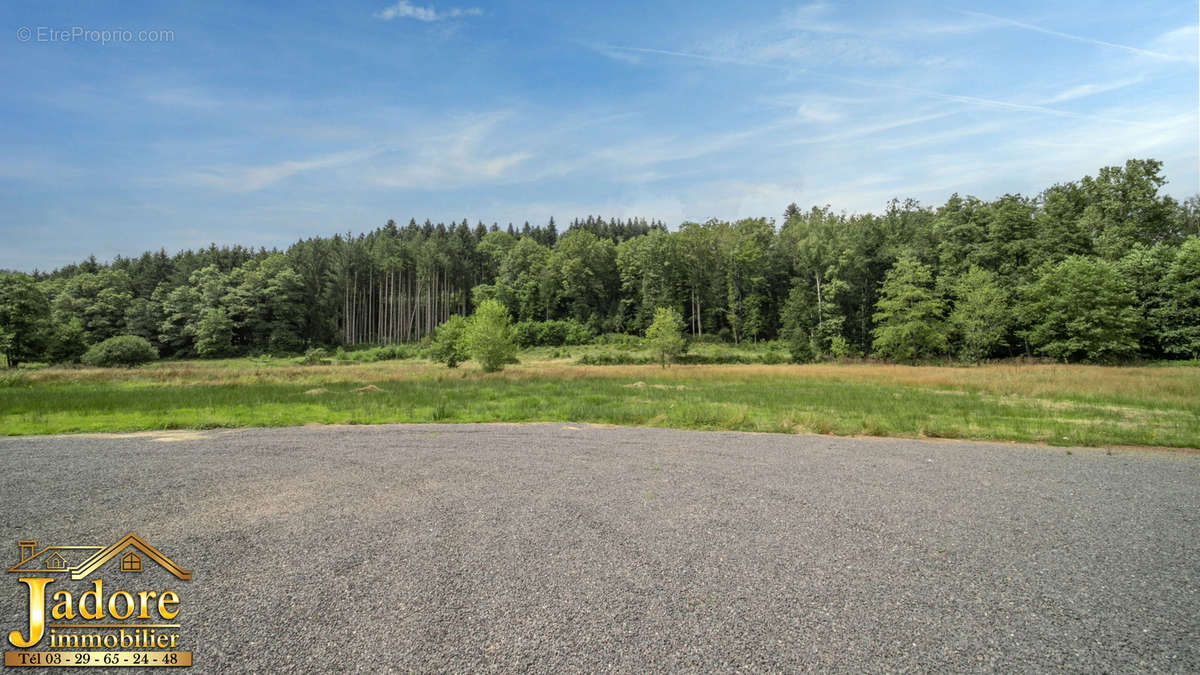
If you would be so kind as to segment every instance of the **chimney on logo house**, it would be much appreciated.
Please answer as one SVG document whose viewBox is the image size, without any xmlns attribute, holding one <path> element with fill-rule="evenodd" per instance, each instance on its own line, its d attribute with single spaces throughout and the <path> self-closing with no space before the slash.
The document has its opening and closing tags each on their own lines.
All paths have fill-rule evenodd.
<svg viewBox="0 0 1200 675">
<path fill-rule="evenodd" d="M 27 560 L 33 556 L 36 546 L 36 541 L 31 540 L 29 541 L 19 541 L 18 544 L 20 551 L 20 559 L 17 564 L 19 564 Z"/>
</svg>

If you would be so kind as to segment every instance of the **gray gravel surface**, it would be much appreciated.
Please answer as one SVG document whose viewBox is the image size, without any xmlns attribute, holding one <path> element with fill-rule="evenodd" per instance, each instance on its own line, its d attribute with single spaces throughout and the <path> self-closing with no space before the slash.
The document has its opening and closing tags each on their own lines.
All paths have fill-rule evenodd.
<svg viewBox="0 0 1200 675">
<path fill-rule="evenodd" d="M 193 672 L 298 671 L 788 671 L 1199 671 L 1200 667 L 1200 455 L 1177 452 L 1065 449 L 1014 445 L 703 432 L 546 424 L 336 427 L 0 439 L 0 549 L 16 562 L 18 538 L 53 543 L 107 544 L 132 530 L 195 574 L 183 588 L 182 632 L 196 659 Z M 24 589 L 10 574 L 0 604 L 3 631 L 24 626 Z"/>
</svg>

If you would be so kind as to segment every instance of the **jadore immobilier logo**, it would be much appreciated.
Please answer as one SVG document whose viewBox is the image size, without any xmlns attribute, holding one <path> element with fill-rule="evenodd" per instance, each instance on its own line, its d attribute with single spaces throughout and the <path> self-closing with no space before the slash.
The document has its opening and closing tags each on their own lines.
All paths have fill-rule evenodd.
<svg viewBox="0 0 1200 675">
<path fill-rule="evenodd" d="M 181 651 L 182 641 L 177 618 L 183 608 L 179 582 L 190 582 L 192 574 L 132 532 L 109 546 L 81 545 L 39 545 L 36 540 L 18 540 L 19 561 L 6 571 L 16 579 L 27 604 L 27 624 L 8 633 L 8 644 L 18 649 L 5 651 L 5 666 L 191 666 L 192 651 Z M 150 578 L 167 579 L 168 586 L 146 587 Z M 156 568 L 162 571 L 147 575 Z"/>
</svg>

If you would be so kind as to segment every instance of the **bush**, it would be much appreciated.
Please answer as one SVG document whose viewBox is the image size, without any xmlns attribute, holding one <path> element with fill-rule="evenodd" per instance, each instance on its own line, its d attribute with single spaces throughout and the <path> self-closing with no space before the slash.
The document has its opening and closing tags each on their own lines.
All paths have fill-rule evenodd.
<svg viewBox="0 0 1200 675">
<path fill-rule="evenodd" d="M 93 346 L 83 355 L 82 360 L 86 365 L 102 367 L 110 367 L 123 366 L 129 367 L 157 360 L 158 355 L 154 347 L 145 339 L 141 337 L 128 335 L 123 335 L 110 338 Z"/>
<path fill-rule="evenodd" d="M 830 354 L 837 359 L 841 360 L 855 354 L 849 342 L 842 337 L 838 336 L 830 339 Z"/>
<path fill-rule="evenodd" d="M 459 315 L 452 315 L 449 319 L 436 327 L 433 342 L 429 352 L 430 358 L 446 365 L 450 368 L 454 368 L 461 362 L 469 358 L 464 338 L 468 325 L 467 319 Z"/>
<path fill-rule="evenodd" d="M 373 361 L 392 360 L 399 360 L 409 358 L 413 355 L 413 351 L 409 346 L 398 344 L 379 346 L 367 352 L 374 358 L 369 359 Z"/>
<path fill-rule="evenodd" d="M 463 337 L 465 349 L 470 356 L 479 362 L 485 372 L 493 372 L 501 370 L 506 363 L 515 362 L 516 345 L 514 339 L 507 308 L 497 300 L 487 300 L 480 304 L 470 319 Z"/>
<path fill-rule="evenodd" d="M 326 349 L 319 347 L 315 347 L 307 350 L 302 358 L 303 363 L 311 365 L 315 365 L 329 362 L 329 354 Z"/>
<path fill-rule="evenodd" d="M 535 346 L 540 344 L 540 326 L 541 322 L 535 321 L 523 321 L 515 323 L 512 327 L 514 340 L 518 347 L 523 349 Z"/>
<path fill-rule="evenodd" d="M 613 346 L 635 349 L 642 347 L 642 339 L 638 336 L 621 333 L 606 333 L 595 338 L 594 343 L 598 345 Z"/>
<path fill-rule="evenodd" d="M 648 355 L 625 352 L 616 352 L 602 351 L 583 355 L 575 362 L 579 365 L 643 365 L 652 363 L 655 361 Z"/>
<path fill-rule="evenodd" d="M 772 350 L 763 354 L 761 358 L 761 362 L 766 365 L 777 365 L 787 363 L 792 360 L 788 353 Z"/>
<path fill-rule="evenodd" d="M 304 346 L 304 340 L 292 330 L 283 328 L 275 328 L 270 334 L 268 342 L 268 349 L 272 354 L 279 355 L 284 355 L 293 354 L 301 352 Z"/>
<path fill-rule="evenodd" d="M 340 362 L 369 363 L 381 361 L 411 358 L 415 353 L 415 349 L 412 345 L 393 344 L 391 345 L 384 345 L 348 351 L 340 347 L 335 351 L 332 358 Z"/>
<path fill-rule="evenodd" d="M 787 342 L 788 349 L 792 362 L 797 363 L 808 363 L 816 360 L 816 354 L 813 348 L 812 342 L 807 332 L 798 327 L 791 330 Z"/>
<path fill-rule="evenodd" d="M 575 320 L 552 320 L 548 321 L 523 321 L 513 325 L 514 340 L 519 348 L 526 348 L 540 346 L 549 346 L 553 347 L 585 344 L 592 340 L 593 333 L 586 325 Z"/>
</svg>

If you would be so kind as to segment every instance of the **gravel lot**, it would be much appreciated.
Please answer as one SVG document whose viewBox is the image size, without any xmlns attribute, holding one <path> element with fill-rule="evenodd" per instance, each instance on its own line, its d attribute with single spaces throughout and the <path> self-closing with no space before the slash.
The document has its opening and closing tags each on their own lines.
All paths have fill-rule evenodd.
<svg viewBox="0 0 1200 675">
<path fill-rule="evenodd" d="M 941 670 L 1200 671 L 1200 455 L 1177 452 L 1044 448 L 1034 446 L 680 431 L 546 424 L 335 427 L 0 439 L 0 560 L 17 561 L 17 540 L 106 545 L 132 530 L 195 574 L 182 588 L 184 647 L 195 652 L 194 672 L 365 670 L 705 671 L 738 669 L 874 671 Z M 3 631 L 24 627 L 24 590 L 10 574 L 0 604 Z"/>
</svg>

